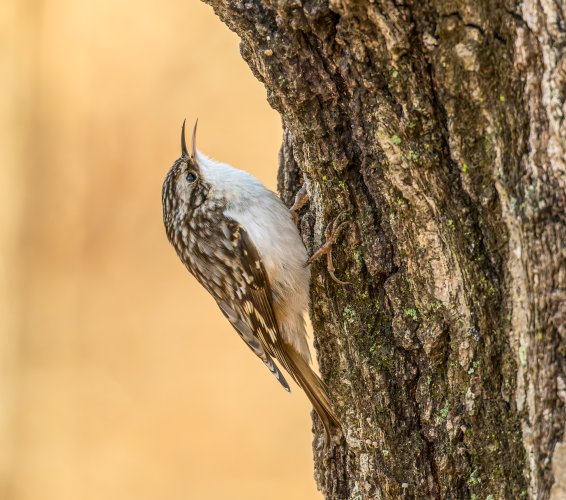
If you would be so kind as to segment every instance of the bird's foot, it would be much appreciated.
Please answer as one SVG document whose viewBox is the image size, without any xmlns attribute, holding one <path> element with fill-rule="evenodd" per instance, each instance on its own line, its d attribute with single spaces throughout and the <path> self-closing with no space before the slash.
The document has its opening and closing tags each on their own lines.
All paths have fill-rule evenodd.
<svg viewBox="0 0 566 500">
<path fill-rule="evenodd" d="M 326 254 L 327 264 L 327 270 L 334 281 L 342 285 L 347 285 L 351 283 L 343 281 L 336 277 L 333 263 L 332 252 L 332 248 L 343 230 L 347 225 L 352 223 L 352 221 L 344 220 L 344 216 L 347 216 L 347 212 L 343 212 L 335 218 L 333 222 L 329 224 L 325 230 L 325 243 L 318 249 L 314 252 L 312 256 L 308 259 L 307 264 L 312 264 L 313 261 Z"/>
</svg>

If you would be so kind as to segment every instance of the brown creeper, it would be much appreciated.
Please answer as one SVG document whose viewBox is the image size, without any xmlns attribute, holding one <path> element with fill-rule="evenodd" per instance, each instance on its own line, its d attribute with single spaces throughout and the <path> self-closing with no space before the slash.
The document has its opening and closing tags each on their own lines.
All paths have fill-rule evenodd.
<svg viewBox="0 0 566 500">
<path fill-rule="evenodd" d="M 162 195 L 164 224 L 168 238 L 183 263 L 205 289 L 213 296 L 221 310 L 247 345 L 265 364 L 288 392 L 290 387 L 273 359 L 275 358 L 305 392 L 324 425 L 327 440 L 340 429 L 340 424 L 332 409 L 324 384 L 310 367 L 310 354 L 303 315 L 307 308 L 310 276 L 305 248 L 288 210 L 279 198 L 248 173 L 212 160 L 197 152 L 195 144 L 196 124 L 193 131 L 192 154 L 188 153 L 185 140 L 185 123 L 183 123 L 181 142 L 182 155 L 173 165 L 165 179 Z"/>
</svg>

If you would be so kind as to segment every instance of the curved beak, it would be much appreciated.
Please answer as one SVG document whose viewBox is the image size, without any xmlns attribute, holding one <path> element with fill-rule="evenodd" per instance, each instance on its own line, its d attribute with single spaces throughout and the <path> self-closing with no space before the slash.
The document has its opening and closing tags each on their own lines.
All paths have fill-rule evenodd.
<svg viewBox="0 0 566 500">
<path fill-rule="evenodd" d="M 198 117 L 197 119 L 194 126 L 192 136 L 192 156 L 194 161 L 198 163 L 197 157 L 196 142 L 196 136 L 198 121 Z"/>
</svg>

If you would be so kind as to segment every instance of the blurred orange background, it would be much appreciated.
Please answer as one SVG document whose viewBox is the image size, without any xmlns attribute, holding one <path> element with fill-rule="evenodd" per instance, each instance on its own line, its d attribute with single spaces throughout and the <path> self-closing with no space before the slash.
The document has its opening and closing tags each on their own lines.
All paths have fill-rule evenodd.
<svg viewBox="0 0 566 500">
<path fill-rule="evenodd" d="M 5 500 L 194 499 L 319 499 L 312 476 L 310 405 L 297 388 L 290 397 L 231 329 L 212 300 L 181 265 L 165 237 L 161 217 L 161 185 L 166 172 L 180 152 L 179 136 L 182 119 L 199 117 L 199 147 L 209 155 L 249 170 L 274 190 L 281 133 L 279 117 L 266 103 L 265 92 L 239 55 L 238 38 L 215 17 L 211 8 L 195 0 L 137 1 L 25 0 L 0 2 L 0 446 L 0 498 Z"/>
</svg>

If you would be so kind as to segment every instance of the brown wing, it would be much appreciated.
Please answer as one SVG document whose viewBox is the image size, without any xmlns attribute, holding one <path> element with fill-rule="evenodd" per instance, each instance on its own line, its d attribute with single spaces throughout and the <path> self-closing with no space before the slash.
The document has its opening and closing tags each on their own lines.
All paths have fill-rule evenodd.
<svg viewBox="0 0 566 500">
<path fill-rule="evenodd" d="M 269 280 L 260 256 L 244 227 L 235 221 L 230 221 L 228 227 L 232 244 L 230 278 L 225 283 L 225 287 L 231 288 L 218 303 L 223 312 L 249 346 L 260 356 L 256 343 L 258 342 L 268 358 L 275 357 L 288 372 L 295 378 L 293 370 L 282 342 L 280 333 L 273 309 Z M 288 391 L 289 387 L 282 374 L 265 363 Z"/>
<path fill-rule="evenodd" d="M 324 426 L 328 441 L 336 429 L 340 430 L 341 426 L 333 410 L 324 384 L 298 352 L 284 347 L 274 312 L 269 279 L 258 251 L 243 226 L 232 220 L 220 223 L 223 236 L 229 240 L 230 244 L 223 247 L 224 280 L 221 288 L 212 287 L 211 292 L 216 298 L 221 309 L 246 343 L 264 362 L 288 391 L 289 386 L 271 358 L 275 357 L 309 397 Z"/>
</svg>

